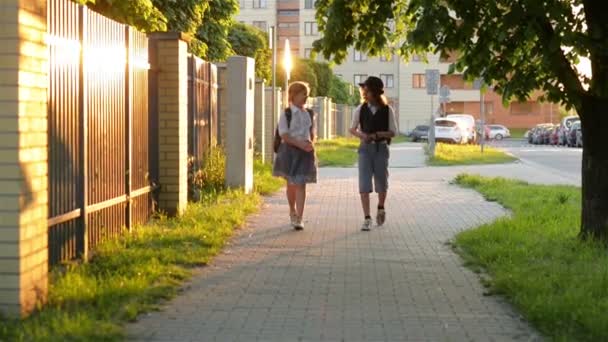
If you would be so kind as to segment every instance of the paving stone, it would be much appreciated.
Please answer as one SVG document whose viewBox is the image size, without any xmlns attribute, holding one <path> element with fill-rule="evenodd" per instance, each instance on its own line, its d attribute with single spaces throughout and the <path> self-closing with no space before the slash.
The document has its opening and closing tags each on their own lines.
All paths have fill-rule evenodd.
<svg viewBox="0 0 608 342">
<path fill-rule="evenodd" d="M 445 243 L 461 231 L 493 220 L 508 213 L 495 203 L 487 202 L 476 192 L 451 185 L 447 182 L 447 171 L 434 168 L 411 169 L 406 167 L 391 170 L 386 225 L 368 232 L 359 231 L 362 216 L 357 193 L 356 169 L 321 169 L 319 184 L 309 186 L 305 231 L 295 232 L 288 225 L 288 208 L 282 192 L 267 199 L 260 213 L 250 218 L 246 227 L 238 231 L 225 253 L 219 255 L 209 266 L 198 271 L 183 293 L 165 306 L 162 311 L 142 316 L 137 323 L 128 326 L 128 338 L 143 341 L 158 338 L 182 341 L 238 340 L 243 341 L 375 341 L 471 341 L 540 340 L 539 334 L 519 318 L 518 314 L 500 298 L 486 296 L 477 276 L 462 266 L 462 262 Z M 400 156 L 399 163 L 407 163 L 407 156 Z"/>
</svg>

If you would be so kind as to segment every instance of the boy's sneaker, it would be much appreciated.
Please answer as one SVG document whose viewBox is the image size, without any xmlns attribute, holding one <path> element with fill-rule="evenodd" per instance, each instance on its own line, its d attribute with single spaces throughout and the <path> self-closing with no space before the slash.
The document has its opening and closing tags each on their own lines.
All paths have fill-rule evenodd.
<svg viewBox="0 0 608 342">
<path fill-rule="evenodd" d="M 363 223 L 361 229 L 363 231 L 370 231 L 371 229 L 372 222 L 371 218 L 366 218 Z"/>
<path fill-rule="evenodd" d="M 378 209 L 376 220 L 378 226 L 382 226 L 384 223 L 386 219 L 386 214 L 385 209 Z"/>
<path fill-rule="evenodd" d="M 294 229 L 300 231 L 298 230 L 302 230 L 304 229 L 304 225 L 301 219 L 298 218 L 295 223 L 294 225 Z"/>
</svg>

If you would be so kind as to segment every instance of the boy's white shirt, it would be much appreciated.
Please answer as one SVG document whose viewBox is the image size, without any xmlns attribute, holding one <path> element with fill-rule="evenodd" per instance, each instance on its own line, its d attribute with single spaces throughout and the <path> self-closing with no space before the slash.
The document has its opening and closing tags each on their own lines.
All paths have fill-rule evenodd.
<svg viewBox="0 0 608 342">
<path fill-rule="evenodd" d="M 361 108 L 363 104 L 362 104 L 357 107 L 353 113 L 353 116 L 351 126 L 352 129 L 358 129 L 360 125 L 360 116 Z M 395 116 L 393 109 L 389 105 L 389 131 L 395 134 L 397 133 L 396 123 Z M 378 107 L 367 104 L 373 116 L 378 111 Z"/>
</svg>

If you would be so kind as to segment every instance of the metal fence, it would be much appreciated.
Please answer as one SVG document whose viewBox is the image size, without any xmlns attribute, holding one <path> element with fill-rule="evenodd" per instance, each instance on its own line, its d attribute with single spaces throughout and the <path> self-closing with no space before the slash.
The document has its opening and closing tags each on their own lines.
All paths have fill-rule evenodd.
<svg viewBox="0 0 608 342">
<path fill-rule="evenodd" d="M 53 265 L 59 262 L 87 255 L 88 251 L 104 240 L 147 220 L 153 209 L 150 174 L 150 136 L 148 102 L 148 41 L 146 36 L 67 0 L 48 0 L 49 89 L 48 95 L 49 135 L 49 263 Z"/>
<path fill-rule="evenodd" d="M 218 126 L 218 85 L 217 66 L 190 54 L 188 65 L 188 152 L 192 163 L 191 167 L 197 169 L 200 167 L 205 155 L 209 148 L 217 142 Z"/>
</svg>

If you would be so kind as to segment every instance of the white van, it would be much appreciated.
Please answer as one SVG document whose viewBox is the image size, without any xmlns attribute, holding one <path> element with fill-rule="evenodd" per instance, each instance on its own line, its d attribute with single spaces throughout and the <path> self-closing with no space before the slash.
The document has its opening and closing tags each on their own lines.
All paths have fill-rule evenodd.
<svg viewBox="0 0 608 342">
<path fill-rule="evenodd" d="M 468 114 L 450 114 L 445 118 L 447 118 L 461 122 L 460 127 L 466 131 L 467 137 L 468 142 L 475 143 L 477 142 L 477 137 L 475 119 L 472 115 Z"/>
<path fill-rule="evenodd" d="M 448 118 L 436 118 L 435 121 L 435 138 L 437 142 L 447 142 L 457 144 L 462 144 L 467 143 L 467 136 L 463 134 L 462 121 L 454 119 Z"/>
</svg>

